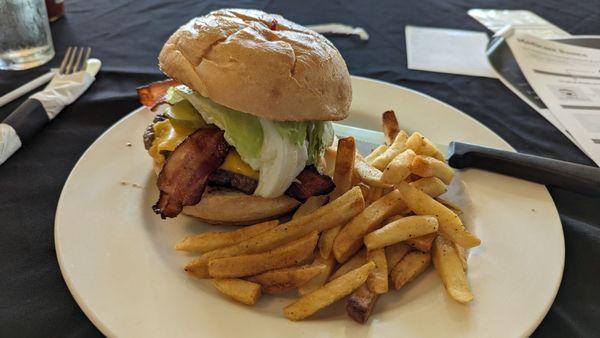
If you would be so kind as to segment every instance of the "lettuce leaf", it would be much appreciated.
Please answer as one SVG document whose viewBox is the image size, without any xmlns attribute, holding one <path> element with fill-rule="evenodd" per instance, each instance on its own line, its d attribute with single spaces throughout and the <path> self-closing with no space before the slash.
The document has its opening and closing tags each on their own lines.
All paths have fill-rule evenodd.
<svg viewBox="0 0 600 338">
<path fill-rule="evenodd" d="M 324 149 L 328 147 L 332 144 L 334 139 L 334 135 L 332 126 L 331 122 L 327 121 L 313 121 L 309 123 L 307 132 L 308 146 L 308 155 L 307 164 L 318 164 L 320 158 L 322 157 Z"/>
<path fill-rule="evenodd" d="M 198 111 L 206 122 L 213 124 L 225 131 L 225 138 L 238 152 L 243 160 L 256 170 L 261 170 L 261 152 L 263 148 L 264 132 L 264 122 L 262 126 L 258 117 L 226 107 L 196 93 L 186 86 L 180 85 L 169 89 L 166 100 L 172 105 L 183 100 L 189 101 Z M 325 148 L 331 145 L 333 141 L 333 130 L 330 121 L 306 121 L 302 122 L 286 121 L 270 121 L 272 126 L 282 138 L 287 140 L 296 147 L 306 147 L 308 155 L 307 164 L 317 164 Z"/>
<path fill-rule="evenodd" d="M 225 132 L 224 136 L 228 143 L 235 147 L 241 158 L 255 170 L 260 170 L 260 155 L 263 142 L 263 132 L 262 127 L 258 118 L 252 115 L 235 110 L 229 108 L 216 103 L 209 99 L 194 92 L 186 86 L 176 86 L 170 91 L 167 98 L 168 102 L 184 99 L 188 100 L 199 112 L 207 123 L 214 124 Z"/>
<path fill-rule="evenodd" d="M 273 198 L 283 195 L 299 173 L 303 170 L 306 165 L 307 159 L 307 150 L 305 137 L 300 144 L 296 144 L 289 135 L 297 136 L 294 132 L 302 133 L 297 129 L 291 128 L 283 129 L 284 133 L 276 126 L 276 122 L 264 118 L 260 118 L 264 134 L 264 143 L 261 154 L 261 167 L 258 185 L 255 191 L 255 195 L 261 196 L 267 198 Z"/>
</svg>

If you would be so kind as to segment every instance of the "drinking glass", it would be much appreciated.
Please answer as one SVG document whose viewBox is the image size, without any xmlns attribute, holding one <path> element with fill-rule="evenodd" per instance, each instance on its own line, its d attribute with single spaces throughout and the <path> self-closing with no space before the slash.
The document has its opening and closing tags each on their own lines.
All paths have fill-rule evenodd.
<svg viewBox="0 0 600 338">
<path fill-rule="evenodd" d="M 51 60 L 54 55 L 54 51 L 45 4 L 43 0 L 0 0 L 0 69 L 20 70 L 32 68 L 43 64 Z"/>
</svg>

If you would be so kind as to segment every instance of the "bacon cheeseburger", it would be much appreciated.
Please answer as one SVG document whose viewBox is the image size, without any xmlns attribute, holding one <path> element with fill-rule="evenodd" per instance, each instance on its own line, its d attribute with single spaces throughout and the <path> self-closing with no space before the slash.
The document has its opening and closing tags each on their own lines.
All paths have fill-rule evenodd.
<svg viewBox="0 0 600 338">
<path fill-rule="evenodd" d="M 168 39 L 159 56 L 160 69 L 172 79 L 137 89 L 143 103 L 154 108 L 162 104 L 169 104 L 144 133 L 144 143 L 154 162 L 160 196 L 153 209 L 164 218 L 176 216 L 182 212 L 210 223 L 246 224 L 280 216 L 291 211 L 309 196 L 327 194 L 334 188 L 331 178 L 322 174 L 324 149 L 332 144 L 334 138 L 331 121 L 348 117 L 351 100 L 351 85 L 347 67 L 338 50 L 323 36 L 278 16 L 255 10 L 223 9 L 192 20 L 180 28 Z"/>
</svg>

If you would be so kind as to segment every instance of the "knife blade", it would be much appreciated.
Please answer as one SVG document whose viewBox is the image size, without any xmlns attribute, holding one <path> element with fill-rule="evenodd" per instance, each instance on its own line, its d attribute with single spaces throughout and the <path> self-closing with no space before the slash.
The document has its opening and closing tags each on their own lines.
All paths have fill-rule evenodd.
<svg viewBox="0 0 600 338">
<path fill-rule="evenodd" d="M 436 144 L 439 150 L 446 154 L 447 161 L 450 166 L 457 169 L 475 168 L 519 178 L 542 184 L 561 188 L 595 197 L 600 197 L 600 168 L 537 156 L 508 151 L 455 141 L 451 141 L 448 146 L 441 144 Z M 365 156 L 375 148 L 385 142 L 384 133 L 357 127 L 334 123 L 333 127 L 335 134 L 339 137 L 354 136 L 358 151 Z"/>
</svg>

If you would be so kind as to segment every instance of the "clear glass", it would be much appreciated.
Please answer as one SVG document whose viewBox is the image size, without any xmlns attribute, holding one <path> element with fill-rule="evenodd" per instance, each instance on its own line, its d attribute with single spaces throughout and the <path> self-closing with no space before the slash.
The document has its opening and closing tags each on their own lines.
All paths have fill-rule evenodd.
<svg viewBox="0 0 600 338">
<path fill-rule="evenodd" d="M 32 68 L 44 64 L 53 58 L 55 52 L 53 47 L 48 18 L 44 0 L 0 0 L 0 69 L 20 70 Z"/>
</svg>

